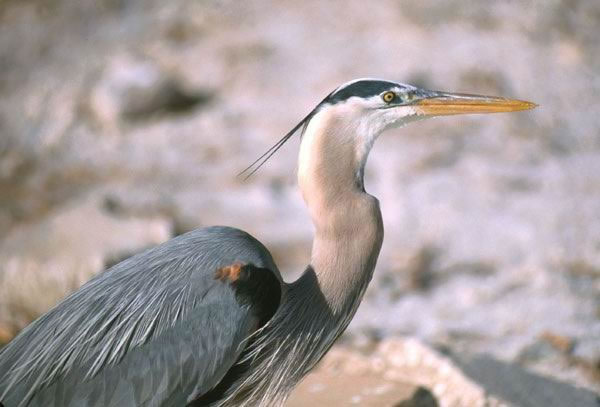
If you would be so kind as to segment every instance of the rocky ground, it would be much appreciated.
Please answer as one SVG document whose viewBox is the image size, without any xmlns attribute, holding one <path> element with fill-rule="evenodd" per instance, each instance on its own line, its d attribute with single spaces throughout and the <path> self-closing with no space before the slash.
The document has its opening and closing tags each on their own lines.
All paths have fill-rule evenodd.
<svg viewBox="0 0 600 407">
<path fill-rule="evenodd" d="M 595 407 L 600 405 L 600 400 L 597 393 L 532 373 L 514 364 L 501 362 L 490 357 L 448 353 L 443 354 L 412 338 L 386 339 L 367 353 L 338 346 L 325 357 L 319 368 L 306 378 L 293 393 L 287 405 L 291 407 L 312 406 L 419 407 L 447 406 L 452 407 L 474 406 L 487 407 L 515 406 L 528 407 L 560 407 L 564 406 Z"/>
<path fill-rule="evenodd" d="M 245 182 L 235 175 L 277 140 L 334 86 L 357 77 L 383 77 L 436 89 L 514 96 L 540 104 L 536 111 L 507 115 L 436 119 L 391 132 L 379 139 L 368 162 L 366 189 L 380 199 L 386 228 L 384 247 L 373 282 L 335 357 L 350 360 L 387 360 L 385 343 L 409 336 L 434 355 L 441 352 L 458 375 L 478 387 L 500 402 L 528 405 L 521 398 L 514 399 L 485 382 L 486 372 L 497 374 L 522 367 L 553 389 L 565 383 L 600 393 L 600 180 L 599 51 L 600 3 L 590 0 L 489 2 L 463 1 L 347 1 L 323 2 L 103 0 L 0 0 L 0 340 L 6 341 L 38 315 L 96 273 L 139 250 L 196 227 L 215 224 L 235 225 L 251 232 L 271 249 L 288 281 L 296 277 L 308 260 L 312 230 L 294 181 L 298 140 L 291 141 L 260 172 Z M 374 391 L 373 377 L 393 382 L 390 391 L 446 405 L 433 383 L 389 378 L 388 368 L 354 379 Z M 307 396 L 330 376 L 326 365 L 304 384 Z M 343 390 L 336 378 L 327 385 Z"/>
</svg>

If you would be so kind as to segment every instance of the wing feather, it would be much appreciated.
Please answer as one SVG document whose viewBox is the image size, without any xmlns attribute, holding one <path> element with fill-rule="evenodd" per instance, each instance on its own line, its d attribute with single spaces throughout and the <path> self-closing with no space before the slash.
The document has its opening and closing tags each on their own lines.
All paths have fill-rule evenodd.
<svg viewBox="0 0 600 407">
<path fill-rule="evenodd" d="M 51 406 L 100 405 L 106 406 L 183 405 L 213 388 L 236 361 L 244 348 L 246 339 L 256 328 L 257 322 L 250 305 L 239 303 L 230 285 L 213 277 L 218 268 L 237 262 L 247 263 L 272 270 L 280 282 L 279 273 L 268 251 L 255 239 L 244 232 L 232 228 L 214 227 L 193 231 L 124 261 L 89 282 L 49 312 L 34 322 L 0 352 L 0 399 L 6 407 L 19 406 Z"/>
</svg>

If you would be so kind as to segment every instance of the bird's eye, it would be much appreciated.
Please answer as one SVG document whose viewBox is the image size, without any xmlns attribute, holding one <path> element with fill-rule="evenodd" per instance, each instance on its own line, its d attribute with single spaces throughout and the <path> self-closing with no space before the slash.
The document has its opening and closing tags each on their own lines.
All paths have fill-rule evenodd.
<svg viewBox="0 0 600 407">
<path fill-rule="evenodd" d="M 388 103 L 392 102 L 395 98 L 396 97 L 395 93 L 391 91 L 388 91 L 382 94 L 382 98 L 384 102 Z"/>
</svg>

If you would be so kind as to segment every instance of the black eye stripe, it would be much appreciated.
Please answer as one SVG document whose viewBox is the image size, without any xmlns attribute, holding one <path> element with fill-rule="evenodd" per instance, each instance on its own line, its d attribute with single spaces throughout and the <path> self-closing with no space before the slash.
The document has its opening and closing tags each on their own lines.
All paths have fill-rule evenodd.
<svg viewBox="0 0 600 407">
<path fill-rule="evenodd" d="M 377 80 L 360 80 L 340 89 L 329 96 L 326 100 L 326 102 L 333 104 L 344 101 L 354 96 L 358 97 L 367 98 L 380 95 L 384 92 L 395 88 L 402 87 L 402 85 L 393 82 Z"/>
</svg>

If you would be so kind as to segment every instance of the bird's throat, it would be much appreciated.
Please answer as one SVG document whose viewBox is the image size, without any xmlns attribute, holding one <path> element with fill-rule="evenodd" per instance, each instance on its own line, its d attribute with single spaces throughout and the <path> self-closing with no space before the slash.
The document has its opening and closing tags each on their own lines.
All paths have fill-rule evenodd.
<svg viewBox="0 0 600 407">
<path fill-rule="evenodd" d="M 354 312 L 372 275 L 383 239 L 383 226 L 378 201 L 364 191 L 362 183 L 362 173 L 369 150 L 364 148 L 357 137 L 348 136 L 348 127 L 336 116 L 318 116 L 309 123 L 303 137 L 299 159 L 298 181 L 315 228 L 315 234 L 311 257 L 311 264 L 315 271 L 320 288 L 334 313 Z"/>
</svg>

